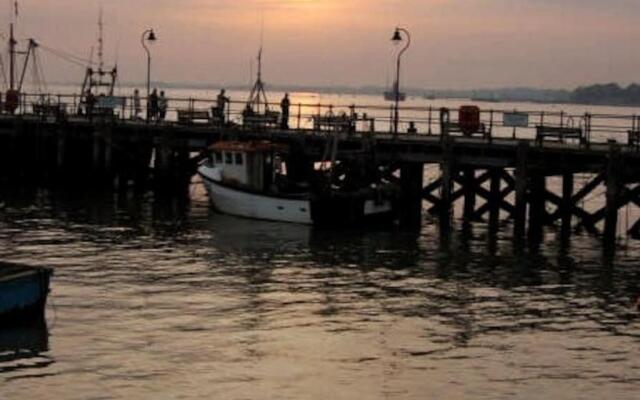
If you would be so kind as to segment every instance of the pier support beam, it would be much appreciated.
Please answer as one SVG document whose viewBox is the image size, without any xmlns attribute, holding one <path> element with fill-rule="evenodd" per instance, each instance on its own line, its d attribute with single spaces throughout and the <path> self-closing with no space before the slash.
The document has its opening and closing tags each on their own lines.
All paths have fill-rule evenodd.
<svg viewBox="0 0 640 400">
<path fill-rule="evenodd" d="M 528 188 L 527 160 L 529 147 L 528 142 L 524 141 L 518 142 L 516 166 L 515 171 L 515 202 L 514 225 L 514 236 L 522 239 L 525 235 L 526 229 L 527 194 Z"/>
<path fill-rule="evenodd" d="M 422 197 L 424 170 L 424 165 L 421 163 L 403 163 L 400 170 L 401 192 L 399 215 L 400 224 L 403 228 L 419 230 L 422 224 Z"/>
</svg>

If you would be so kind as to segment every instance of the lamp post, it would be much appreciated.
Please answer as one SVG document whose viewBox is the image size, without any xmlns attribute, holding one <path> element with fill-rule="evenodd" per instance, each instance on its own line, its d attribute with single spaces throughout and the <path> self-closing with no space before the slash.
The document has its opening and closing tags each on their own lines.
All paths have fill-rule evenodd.
<svg viewBox="0 0 640 400">
<path fill-rule="evenodd" d="M 146 84 L 147 114 L 147 121 L 149 121 L 149 103 L 150 93 L 151 59 L 151 55 L 148 47 L 147 42 L 151 45 L 157 40 L 156 36 L 152 28 L 151 28 L 144 31 L 141 38 L 141 43 L 147 55 L 147 79 Z"/>
<path fill-rule="evenodd" d="M 395 99 L 394 110 L 394 128 L 393 134 L 396 139 L 398 134 L 399 113 L 400 91 L 400 74 L 401 58 L 404 53 L 410 45 L 411 41 L 411 37 L 409 31 L 400 27 L 396 27 L 395 31 L 391 40 L 395 45 L 399 45 L 404 41 L 402 35 L 403 34 L 405 35 L 407 40 L 405 45 L 399 52 L 397 56 L 396 74 L 396 78 L 394 86 L 394 95 Z"/>
</svg>

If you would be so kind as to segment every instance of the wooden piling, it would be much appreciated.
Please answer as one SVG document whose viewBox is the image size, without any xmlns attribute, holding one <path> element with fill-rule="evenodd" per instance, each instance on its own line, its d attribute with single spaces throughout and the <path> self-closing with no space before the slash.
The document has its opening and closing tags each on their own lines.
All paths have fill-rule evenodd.
<svg viewBox="0 0 640 400">
<path fill-rule="evenodd" d="M 476 205 L 475 178 L 475 171 L 472 167 L 468 167 L 463 170 L 463 178 L 464 182 L 463 186 L 464 194 L 464 208 L 463 217 L 466 221 L 472 219 L 475 211 Z"/>
<path fill-rule="evenodd" d="M 621 153 L 619 145 L 612 141 L 609 145 L 609 151 L 607 167 L 606 182 L 606 196 L 605 217 L 604 240 L 606 245 L 614 246 L 616 241 L 619 204 L 621 185 Z"/>
<path fill-rule="evenodd" d="M 490 229 L 494 230 L 498 228 L 497 227 L 499 222 L 500 208 L 500 203 L 502 199 L 501 192 L 501 168 L 492 168 L 490 172 L 491 174 L 490 188 L 489 209 L 489 223 Z"/>
<path fill-rule="evenodd" d="M 421 228 L 422 218 L 422 196 L 424 173 L 424 165 L 421 163 L 403 163 L 400 169 L 401 193 L 400 199 L 399 218 L 402 228 L 418 230 Z"/>
<path fill-rule="evenodd" d="M 537 170 L 530 173 L 530 182 L 531 186 L 529 192 L 530 205 L 529 208 L 529 236 L 532 241 L 539 241 L 542 237 L 542 231 L 545 219 L 546 213 L 545 205 L 546 181 L 543 171 Z"/>
<path fill-rule="evenodd" d="M 453 180 L 453 156 L 452 152 L 453 148 L 453 138 L 447 136 L 443 138 L 442 145 L 442 155 L 441 168 L 442 182 L 440 199 L 441 199 L 439 214 L 440 218 L 441 227 L 444 231 L 449 229 L 452 216 L 452 202 Z"/>
<path fill-rule="evenodd" d="M 526 230 L 527 194 L 528 188 L 527 160 L 529 148 L 529 143 L 525 141 L 519 141 L 516 156 L 515 181 L 515 202 L 514 225 L 514 236 L 522 238 L 525 234 Z"/>
<path fill-rule="evenodd" d="M 58 171 L 63 171 L 65 164 L 66 142 L 66 133 L 61 129 L 57 129 L 56 148 L 56 167 Z"/>
<path fill-rule="evenodd" d="M 562 185 L 562 203 L 560 207 L 561 215 L 561 237 L 567 240 L 571 233 L 573 212 L 572 214 L 574 185 L 574 176 L 572 172 L 566 172 L 563 174 Z"/>
</svg>

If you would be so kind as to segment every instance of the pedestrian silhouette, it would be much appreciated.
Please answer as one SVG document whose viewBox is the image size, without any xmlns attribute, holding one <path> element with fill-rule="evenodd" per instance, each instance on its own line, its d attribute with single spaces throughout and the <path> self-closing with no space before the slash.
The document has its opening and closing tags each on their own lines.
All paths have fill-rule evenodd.
<svg viewBox="0 0 640 400">
<path fill-rule="evenodd" d="M 412 121 L 410 122 L 409 123 L 409 127 L 407 131 L 407 133 L 411 134 L 415 134 L 417 133 L 417 129 L 414 122 Z"/>
<path fill-rule="evenodd" d="M 285 92 L 285 95 L 281 102 L 281 129 L 289 129 L 289 113 L 290 105 L 289 94 Z"/>
<path fill-rule="evenodd" d="M 223 123 L 225 122 L 226 110 L 227 105 L 230 101 L 229 97 L 225 96 L 226 91 L 223 88 L 218 95 L 216 103 L 218 115 L 221 122 Z"/>
<path fill-rule="evenodd" d="M 139 119 L 142 110 L 141 107 L 141 103 L 139 91 L 140 90 L 136 89 L 135 88 L 133 96 L 134 116 L 133 114 L 134 119 Z"/>
<path fill-rule="evenodd" d="M 96 99 L 94 95 L 90 89 L 88 89 L 86 95 L 85 99 L 86 105 L 86 112 L 89 119 L 90 120 L 92 120 L 95 106 L 96 102 Z"/>
<path fill-rule="evenodd" d="M 148 113 L 147 120 L 155 120 L 157 119 L 158 111 L 158 98 L 157 89 L 154 88 L 148 99 Z"/>
<path fill-rule="evenodd" d="M 168 100 L 165 96 L 165 92 L 161 90 L 160 95 L 158 101 L 159 121 L 163 121 L 165 120 L 168 107 Z"/>
</svg>

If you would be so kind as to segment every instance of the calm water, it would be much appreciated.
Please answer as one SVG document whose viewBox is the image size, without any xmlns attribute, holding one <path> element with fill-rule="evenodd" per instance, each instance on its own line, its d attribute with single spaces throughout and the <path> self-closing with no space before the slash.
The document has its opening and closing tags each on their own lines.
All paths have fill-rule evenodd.
<svg viewBox="0 0 640 400">
<path fill-rule="evenodd" d="M 151 194 L 100 195 L 1 188 L 6 207 L 0 210 L 0 259 L 54 266 L 56 272 L 45 322 L 26 328 L 0 331 L 0 399 L 328 399 L 485 399 L 598 398 L 637 399 L 640 382 L 640 315 L 631 306 L 640 293 L 640 242 L 623 240 L 615 259 L 603 258 L 599 240 L 586 235 L 575 235 L 566 247 L 560 245 L 557 232 L 549 229 L 539 249 L 513 244 L 510 224 L 493 235 L 484 223 L 456 229 L 449 238 L 441 235 L 435 222 L 427 218 L 419 235 L 398 231 L 318 231 L 309 227 L 242 220 L 211 212 L 201 186 L 193 185 L 189 201 L 156 198 Z M 354 99 L 334 96 L 332 101 L 348 103 Z"/>
<path fill-rule="evenodd" d="M 156 199 L 151 195 L 92 196 L 25 189 L 6 195 L 7 207 L 0 214 L 0 259 L 52 265 L 56 272 L 46 324 L 0 332 L 0 399 L 137 399 L 268 398 L 287 399 L 420 398 L 479 399 L 600 398 L 635 399 L 640 382 L 640 319 L 629 303 L 640 293 L 639 242 L 626 242 L 615 260 L 602 259 L 599 242 L 589 236 L 575 236 L 568 249 L 560 249 L 554 232 L 549 231 L 539 252 L 513 245 L 508 226 L 493 237 L 482 223 L 454 232 L 450 238 L 441 238 L 434 221 L 427 220 L 419 235 L 401 232 L 318 231 L 302 226 L 251 221 L 214 214 L 199 187 L 194 185 L 191 202 Z"/>
</svg>

